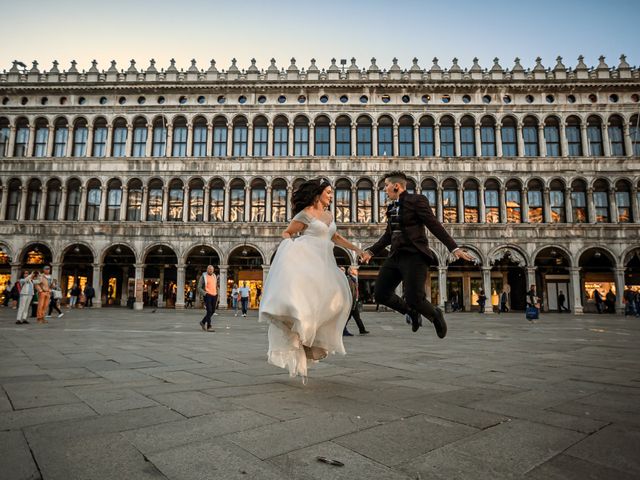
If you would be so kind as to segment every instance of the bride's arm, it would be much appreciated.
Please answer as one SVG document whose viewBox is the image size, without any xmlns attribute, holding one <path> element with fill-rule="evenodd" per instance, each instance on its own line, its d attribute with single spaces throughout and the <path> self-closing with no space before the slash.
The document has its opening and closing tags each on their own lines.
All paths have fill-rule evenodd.
<svg viewBox="0 0 640 480">
<path fill-rule="evenodd" d="M 305 224 L 301 222 L 296 220 L 292 220 L 288 226 L 283 232 L 281 236 L 286 239 L 291 238 L 295 235 L 301 232 L 306 228 Z"/>
<path fill-rule="evenodd" d="M 362 249 L 356 246 L 349 241 L 338 233 L 336 232 L 331 240 L 337 245 L 341 247 L 349 249 L 355 252 L 360 258 L 364 253 Z"/>
</svg>

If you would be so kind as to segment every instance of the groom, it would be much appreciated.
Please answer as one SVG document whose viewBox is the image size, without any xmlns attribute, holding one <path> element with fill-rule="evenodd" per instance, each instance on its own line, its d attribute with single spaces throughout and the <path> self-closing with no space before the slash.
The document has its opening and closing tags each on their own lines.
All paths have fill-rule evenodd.
<svg viewBox="0 0 640 480">
<path fill-rule="evenodd" d="M 407 316 L 411 323 L 413 333 L 422 325 L 421 314 L 433 323 L 439 338 L 445 338 L 447 331 L 447 327 L 442 310 L 432 305 L 426 298 L 425 287 L 429 264 L 435 260 L 428 247 L 425 227 L 452 252 L 455 257 L 470 261 L 475 261 L 469 253 L 459 247 L 434 215 L 426 197 L 420 194 L 411 194 L 406 191 L 407 177 L 403 172 L 396 171 L 386 174 L 384 190 L 391 202 L 387 209 L 387 226 L 385 232 L 378 241 L 364 252 L 360 259 L 367 264 L 371 258 L 381 252 L 390 244 L 390 252 L 379 272 L 375 287 L 375 298 L 377 303 L 385 305 Z M 394 293 L 401 281 L 403 284 L 406 301 Z"/>
</svg>

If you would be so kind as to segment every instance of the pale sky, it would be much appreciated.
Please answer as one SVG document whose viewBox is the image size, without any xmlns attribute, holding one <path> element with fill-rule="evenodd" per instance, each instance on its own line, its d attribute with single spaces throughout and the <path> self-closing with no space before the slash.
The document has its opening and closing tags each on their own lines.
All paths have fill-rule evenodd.
<svg viewBox="0 0 640 480">
<path fill-rule="evenodd" d="M 561 55 L 566 67 L 575 67 L 577 55 L 583 54 L 588 67 L 597 65 L 599 55 L 605 55 L 609 67 L 618 66 L 620 53 L 625 53 L 631 66 L 640 64 L 640 0 L 542 0 L 525 2 L 498 0 L 421 0 L 118 0 L 0 0 L 0 71 L 10 69 L 12 60 L 19 60 L 31 67 L 31 60 L 38 60 L 40 70 L 49 70 L 54 59 L 60 62 L 60 69 L 67 69 L 72 58 L 78 61 L 78 70 L 89 69 L 92 58 L 97 60 L 99 69 L 108 69 L 110 60 L 115 59 L 120 70 L 128 68 L 130 59 L 136 59 L 138 69 L 147 69 L 150 57 L 156 59 L 158 69 L 167 67 L 171 57 L 176 59 L 177 67 L 187 69 L 194 57 L 200 69 L 208 69 L 210 59 L 215 58 L 219 70 L 228 69 L 232 57 L 238 58 L 238 68 L 248 68 L 251 58 L 256 58 L 258 68 L 266 69 L 272 56 L 280 67 L 287 67 L 294 56 L 299 68 L 307 68 L 314 57 L 319 68 L 328 68 L 331 57 L 349 59 L 354 56 L 360 69 L 369 67 L 371 57 L 376 57 L 379 68 L 388 68 L 396 56 L 401 67 L 410 68 L 412 57 L 417 57 L 422 68 L 430 68 L 432 58 L 437 55 L 441 68 L 450 68 L 452 58 L 457 57 L 462 68 L 470 67 L 474 56 L 479 57 L 481 67 L 490 68 L 494 57 L 499 57 L 502 68 L 511 68 L 517 55 L 525 68 L 533 68 L 536 56 L 542 56 L 544 67 L 554 67 L 556 56 Z"/>
</svg>

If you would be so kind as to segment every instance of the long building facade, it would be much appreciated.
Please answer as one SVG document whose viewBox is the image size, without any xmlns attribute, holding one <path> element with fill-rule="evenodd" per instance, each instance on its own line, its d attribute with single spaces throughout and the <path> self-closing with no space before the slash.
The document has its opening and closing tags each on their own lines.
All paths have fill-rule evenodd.
<svg viewBox="0 0 640 480">
<path fill-rule="evenodd" d="M 208 69 L 198 69 L 195 59 L 187 70 L 177 70 L 174 60 L 167 69 L 157 69 L 154 61 L 143 71 L 132 61 L 127 69 L 98 70 L 95 60 L 89 70 L 80 72 L 75 64 L 61 72 L 56 61 L 48 72 L 16 63 L 0 75 L 0 283 L 15 282 L 22 271 L 50 264 L 66 295 L 73 285 L 91 283 L 98 294 L 95 304 L 184 308 L 186 293 L 209 263 L 215 265 L 221 281 L 221 306 L 226 306 L 232 283 L 247 282 L 255 308 L 283 229 L 291 217 L 291 193 L 302 180 L 324 176 L 335 188 L 333 212 L 341 233 L 362 246 L 371 245 L 384 230 L 385 197 L 381 190 L 385 172 L 403 169 L 411 179 L 409 190 L 424 194 L 453 237 L 476 257 L 476 262 L 454 261 L 434 238 L 431 245 L 437 261 L 425 286 L 434 303 L 457 302 L 466 312 L 476 309 L 479 289 L 490 292 L 487 312 L 497 305 L 500 292 L 507 291 L 512 308 L 522 309 L 529 284 L 537 284 L 547 309 L 556 309 L 560 291 L 575 314 L 594 310 L 594 291 L 615 293 L 618 312 L 623 309 L 622 290 L 640 288 L 640 69 L 630 67 L 623 55 L 612 69 L 601 56 L 599 65 L 587 68 L 581 56 L 573 69 L 563 66 L 561 58 L 549 69 L 538 58 L 534 68 L 525 70 L 517 59 L 511 69 L 502 68 L 496 58 L 491 69 L 475 64 L 463 71 L 455 58 L 450 68 L 441 68 L 436 58 L 428 70 L 414 64 L 405 70 L 394 61 L 389 69 L 356 66 L 356 59 L 320 70 L 313 59 L 307 69 L 298 67 L 294 58 L 285 70 L 272 61 L 268 68 L 232 66 L 219 72 L 213 59 Z M 360 267 L 360 291 L 365 303 L 373 303 L 373 285 L 383 258 L 374 258 L 370 265 Z M 338 264 L 356 264 L 351 253 L 335 248 Z"/>
</svg>

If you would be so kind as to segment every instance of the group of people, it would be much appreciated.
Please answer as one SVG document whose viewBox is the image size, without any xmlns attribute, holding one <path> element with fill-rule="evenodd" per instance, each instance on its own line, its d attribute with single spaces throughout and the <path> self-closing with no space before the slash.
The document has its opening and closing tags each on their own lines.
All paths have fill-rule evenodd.
<svg viewBox="0 0 640 480">
<path fill-rule="evenodd" d="M 41 272 L 37 270 L 27 271 L 23 271 L 23 277 L 17 281 L 13 288 L 18 292 L 16 324 L 29 324 L 28 318 L 31 312 L 31 317 L 35 317 L 38 324 L 44 324 L 48 323 L 45 317 L 50 317 L 54 309 L 58 312 L 58 317 L 64 316 L 59 307 L 59 302 L 62 297 L 61 291 L 56 280 L 51 278 L 50 267 L 45 266 Z"/>
<path fill-rule="evenodd" d="M 595 289 L 593 293 L 593 297 L 596 307 L 597 313 L 601 314 L 604 313 L 615 313 L 615 307 L 616 297 L 615 293 L 610 288 L 603 298 L 603 296 L 598 289 Z"/>
</svg>

